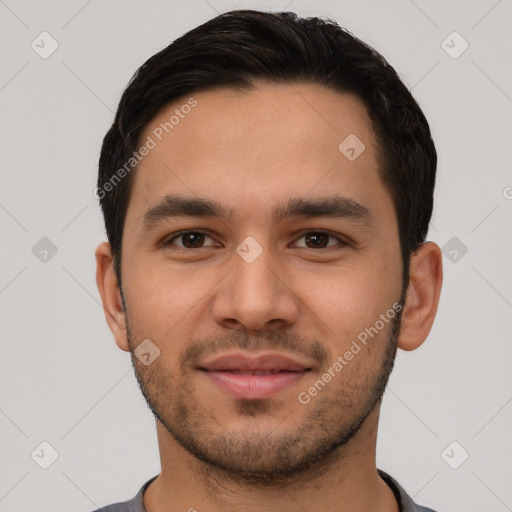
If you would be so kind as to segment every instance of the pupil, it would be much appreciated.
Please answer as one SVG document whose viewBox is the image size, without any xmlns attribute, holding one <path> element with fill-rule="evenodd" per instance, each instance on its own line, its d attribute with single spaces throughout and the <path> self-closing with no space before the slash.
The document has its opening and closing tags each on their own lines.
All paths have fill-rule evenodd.
<svg viewBox="0 0 512 512">
<path fill-rule="evenodd" d="M 182 240 L 184 246 L 187 247 L 195 247 L 200 246 L 204 239 L 204 235 L 200 233 L 190 233 L 183 235 Z"/>
<path fill-rule="evenodd" d="M 327 243 L 327 237 L 328 236 L 323 233 L 317 233 L 310 235 L 306 235 L 306 244 L 312 243 L 312 246 L 316 248 L 321 247 L 321 248 L 326 247 Z"/>
</svg>

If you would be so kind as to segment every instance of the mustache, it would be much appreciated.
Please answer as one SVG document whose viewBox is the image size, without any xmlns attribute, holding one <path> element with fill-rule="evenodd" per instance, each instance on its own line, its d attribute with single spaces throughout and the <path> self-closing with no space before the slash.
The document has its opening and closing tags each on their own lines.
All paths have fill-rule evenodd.
<svg viewBox="0 0 512 512">
<path fill-rule="evenodd" d="M 320 368 L 329 360 L 329 354 L 321 343 L 316 340 L 310 341 L 296 333 L 292 333 L 281 331 L 268 331 L 258 336 L 252 335 L 245 331 L 234 331 L 224 335 L 219 335 L 209 338 L 192 342 L 180 359 L 180 365 L 183 371 L 194 366 L 202 358 L 233 349 L 241 349 L 252 352 L 274 349 L 283 350 L 292 354 L 300 354 L 308 357 L 319 363 Z"/>
</svg>

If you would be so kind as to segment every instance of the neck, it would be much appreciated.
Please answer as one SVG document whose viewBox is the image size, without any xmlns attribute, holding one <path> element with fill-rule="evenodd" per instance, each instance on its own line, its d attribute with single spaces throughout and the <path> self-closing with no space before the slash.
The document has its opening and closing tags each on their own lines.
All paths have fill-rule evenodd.
<svg viewBox="0 0 512 512">
<path fill-rule="evenodd" d="M 393 493 L 377 472 L 375 461 L 376 442 L 379 406 L 368 417 L 356 435 L 346 445 L 339 448 L 326 461 L 302 474 L 282 482 L 256 482 L 231 474 L 202 462 L 179 445 L 158 420 L 157 429 L 162 469 L 161 473 L 150 485 L 144 495 L 144 505 L 147 512 L 201 511 L 216 512 L 242 511 L 247 512 L 294 512 L 299 509 L 324 511 L 399 512 L 399 508 Z"/>
</svg>

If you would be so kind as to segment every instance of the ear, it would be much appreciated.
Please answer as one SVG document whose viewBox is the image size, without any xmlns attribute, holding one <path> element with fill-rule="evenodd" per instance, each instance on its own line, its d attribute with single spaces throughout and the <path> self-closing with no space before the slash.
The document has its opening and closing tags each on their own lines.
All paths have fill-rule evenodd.
<svg viewBox="0 0 512 512">
<path fill-rule="evenodd" d="M 115 338 L 117 344 L 119 348 L 126 351 L 130 350 L 127 336 L 125 312 L 123 306 L 122 300 L 117 278 L 114 271 L 113 261 L 110 244 L 107 242 L 103 242 L 97 248 L 95 254 L 97 267 L 96 274 L 96 281 L 101 297 L 104 311 L 107 323 Z"/>
<path fill-rule="evenodd" d="M 442 284 L 442 254 L 438 245 L 432 242 L 426 242 L 412 255 L 409 274 L 410 279 L 406 297 L 406 301 L 402 317 L 400 331 L 398 339 L 398 347 L 407 351 L 416 349 L 425 341 L 431 329 L 437 311 Z"/>
</svg>

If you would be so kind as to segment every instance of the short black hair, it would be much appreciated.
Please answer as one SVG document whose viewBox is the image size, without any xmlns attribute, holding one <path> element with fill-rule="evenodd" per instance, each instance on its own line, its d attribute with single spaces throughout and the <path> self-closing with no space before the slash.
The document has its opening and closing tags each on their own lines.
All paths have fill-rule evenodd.
<svg viewBox="0 0 512 512">
<path fill-rule="evenodd" d="M 392 67 L 379 53 L 332 20 L 315 17 L 302 18 L 291 12 L 266 12 L 250 10 L 236 10 L 224 13 L 193 29 L 147 60 L 136 72 L 122 95 L 113 124 L 104 138 L 100 157 L 97 194 L 103 212 L 108 240 L 111 246 L 117 279 L 121 284 L 121 253 L 124 225 L 133 179 L 133 172 L 126 172 L 126 164 L 137 150 L 142 131 L 162 108 L 172 102 L 197 92 L 222 87 L 250 90 L 258 82 L 285 84 L 300 83 L 317 84 L 338 92 L 354 94 L 365 103 L 379 152 L 380 177 L 390 193 L 397 216 L 403 266 L 404 282 L 408 283 L 410 258 L 425 240 L 432 212 L 437 156 L 428 123 L 418 104 Z M 123 179 L 113 180 L 124 165 Z"/>
</svg>

